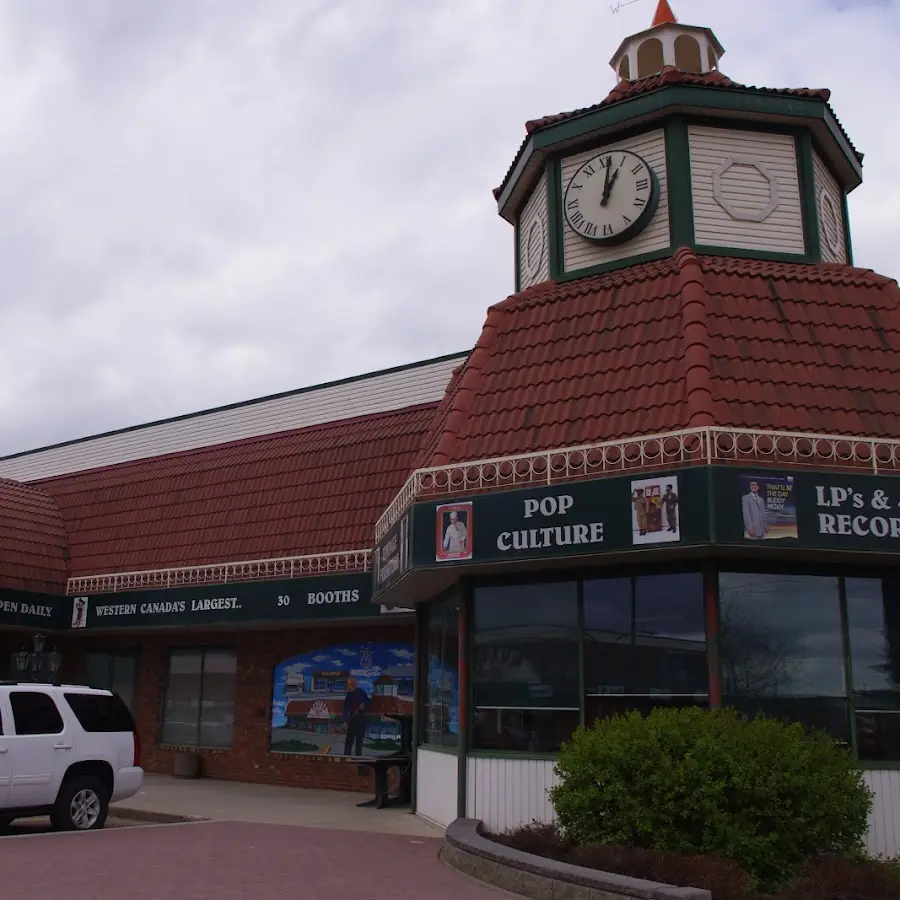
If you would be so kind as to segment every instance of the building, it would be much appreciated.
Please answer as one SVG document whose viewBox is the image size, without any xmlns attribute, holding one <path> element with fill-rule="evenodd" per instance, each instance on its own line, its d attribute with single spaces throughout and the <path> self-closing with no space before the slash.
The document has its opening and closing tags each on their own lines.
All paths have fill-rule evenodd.
<svg viewBox="0 0 900 900">
<path fill-rule="evenodd" d="M 724 49 L 710 29 L 681 24 L 661 0 L 650 28 L 623 41 L 610 61 L 618 84 L 597 106 L 534 120 L 495 196 L 500 214 L 514 227 L 516 293 L 492 307 L 471 353 L 0 460 L 0 625 L 9 667 L 54 670 L 119 690 L 137 710 L 151 771 L 169 771 L 178 753 L 198 753 L 211 777 L 362 789 L 366 783 L 344 757 L 358 740 L 371 754 L 397 747 L 398 718 L 415 716 L 415 810 L 442 825 L 467 814 L 498 830 L 549 816 L 554 753 L 576 727 L 626 709 L 685 704 L 763 710 L 826 729 L 856 753 L 877 796 L 869 842 L 874 852 L 900 853 L 900 389 L 900 290 L 894 280 L 853 266 L 846 198 L 862 181 L 862 159 L 832 111 L 828 90 L 755 88 L 733 83 L 720 69 Z M 355 691 L 363 691 L 372 714 L 350 734 Z"/>
<path fill-rule="evenodd" d="M 685 705 L 763 710 L 826 729 L 855 751 L 876 794 L 869 844 L 877 853 L 898 851 L 900 796 L 900 685 L 897 568 L 900 554 L 900 291 L 893 280 L 853 266 L 846 198 L 862 181 L 862 159 L 832 111 L 827 90 L 754 88 L 735 83 L 722 72 L 723 46 L 709 29 L 681 24 L 662 0 L 650 28 L 623 41 L 610 61 L 619 83 L 598 105 L 527 122 L 525 138 L 495 194 L 500 214 L 515 228 L 516 293 L 491 308 L 476 346 L 449 384 L 422 461 L 377 522 L 375 554 L 376 602 L 417 607 L 420 664 L 454 673 L 456 727 L 433 722 L 445 705 L 442 678 L 420 677 L 427 728 L 417 754 L 417 811 L 443 823 L 466 814 L 496 831 L 554 815 L 545 791 L 554 782 L 554 753 L 576 727 L 623 710 Z"/>
</svg>

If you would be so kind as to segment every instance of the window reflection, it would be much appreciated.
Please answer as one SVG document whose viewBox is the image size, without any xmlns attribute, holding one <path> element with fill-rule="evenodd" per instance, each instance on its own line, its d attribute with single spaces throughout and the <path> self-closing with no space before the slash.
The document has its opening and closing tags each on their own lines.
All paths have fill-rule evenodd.
<svg viewBox="0 0 900 900">
<path fill-rule="evenodd" d="M 721 573 L 719 579 L 720 601 L 720 648 L 724 703 L 750 713 L 761 712 L 826 729 L 842 742 L 849 739 L 848 709 L 845 697 L 843 648 L 838 579 L 829 577 L 749 573 Z"/>
<path fill-rule="evenodd" d="M 571 735 L 579 720 L 577 629 L 577 586 L 573 581 L 477 588 L 473 600 L 472 684 L 475 713 L 473 746 L 478 749 L 554 750 Z"/>
<path fill-rule="evenodd" d="M 900 760 L 900 593 L 897 579 L 871 579 L 847 578 L 846 583 L 847 613 L 850 643 L 858 754 L 861 760 Z"/>
<path fill-rule="evenodd" d="M 458 739 L 458 638 L 459 602 L 457 597 L 433 604 L 428 611 L 428 657 L 426 689 L 423 693 L 424 713 L 424 740 L 428 743 L 450 746 L 456 746 Z"/>
<path fill-rule="evenodd" d="M 702 574 L 698 573 L 678 573 L 632 578 L 591 580 L 584 583 L 586 722 L 632 709 L 648 712 L 657 705 L 708 705 L 708 678 Z"/>
</svg>

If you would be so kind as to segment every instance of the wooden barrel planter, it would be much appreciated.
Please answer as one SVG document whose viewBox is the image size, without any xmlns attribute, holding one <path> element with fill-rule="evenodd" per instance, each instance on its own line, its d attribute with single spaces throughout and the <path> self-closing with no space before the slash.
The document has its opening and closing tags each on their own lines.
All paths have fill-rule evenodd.
<svg viewBox="0 0 900 900">
<path fill-rule="evenodd" d="M 174 773 L 175 778 L 195 779 L 200 777 L 201 771 L 201 758 L 199 754 L 185 751 L 177 753 L 174 758 Z"/>
</svg>

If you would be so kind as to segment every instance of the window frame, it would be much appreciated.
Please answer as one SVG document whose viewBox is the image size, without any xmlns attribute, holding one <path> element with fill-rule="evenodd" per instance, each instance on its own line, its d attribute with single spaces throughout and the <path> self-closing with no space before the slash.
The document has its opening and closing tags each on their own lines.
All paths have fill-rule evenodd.
<svg viewBox="0 0 900 900">
<path fill-rule="evenodd" d="M 133 708 L 129 707 L 129 711 L 137 722 L 139 713 L 142 653 L 139 648 L 105 650 L 101 649 L 86 649 L 81 656 L 81 667 L 83 675 L 82 680 L 87 684 L 87 657 L 92 656 L 102 656 L 107 658 L 108 669 L 107 674 L 110 687 L 101 687 L 100 689 L 113 691 L 115 659 L 120 658 L 133 659 L 135 664 L 134 703 Z"/>
<path fill-rule="evenodd" d="M 232 653 L 235 660 L 234 724 L 237 724 L 236 710 L 237 706 L 237 674 L 238 646 L 231 644 L 225 645 L 203 644 L 204 645 L 169 646 L 166 652 L 165 685 L 163 694 L 158 726 L 157 746 L 164 748 L 184 748 L 192 750 L 210 750 L 220 752 L 232 752 L 234 747 L 234 730 L 232 734 L 231 743 L 227 746 L 206 745 L 199 742 L 199 738 L 203 708 L 203 679 L 207 653 Z M 179 653 L 200 653 L 201 659 L 199 683 L 197 723 L 198 742 L 191 744 L 167 742 L 163 740 L 170 687 L 172 656 Z"/>
<path fill-rule="evenodd" d="M 456 645 L 457 651 L 454 667 L 457 679 L 457 703 L 462 685 L 459 673 L 460 640 L 465 640 L 468 636 L 462 634 L 463 606 L 466 601 L 465 593 L 457 589 L 451 589 L 428 603 L 425 609 L 423 636 L 416 653 L 421 655 L 421 662 L 415 667 L 421 687 L 421 698 L 417 703 L 417 713 L 419 721 L 415 744 L 423 749 L 456 755 L 462 752 L 460 748 L 464 735 L 461 720 L 457 709 L 458 730 L 456 743 L 439 743 L 429 740 L 428 715 L 431 687 L 430 672 L 431 650 L 431 638 L 436 632 L 432 630 L 433 616 L 438 610 L 441 618 L 440 643 L 441 652 L 440 659 L 441 668 L 443 663 L 447 637 L 447 609 L 455 604 L 457 610 L 456 623 Z"/>
<path fill-rule="evenodd" d="M 586 711 L 585 671 L 584 581 L 630 577 L 634 593 L 634 581 L 639 577 L 673 575 L 689 573 L 700 575 L 702 585 L 707 667 L 709 673 L 708 700 L 709 708 L 718 708 L 720 693 L 720 668 L 718 660 L 718 593 L 717 589 L 718 567 L 710 565 L 709 560 L 693 560 L 672 561 L 667 564 L 637 569 L 633 564 L 602 567 L 576 567 L 510 575 L 482 576 L 472 580 L 468 600 L 471 609 L 474 604 L 474 594 L 480 588 L 500 586 L 531 585 L 559 582 L 575 582 L 577 594 L 577 629 L 576 636 L 579 702 L 578 715 L 580 725 L 584 726 Z M 471 663 L 474 647 L 474 616 L 468 619 L 469 625 L 459 639 L 466 644 L 467 673 L 466 746 L 459 749 L 459 753 L 474 757 L 554 760 L 558 758 L 558 752 L 475 749 L 472 741 L 475 721 L 474 680 L 471 676 Z M 712 590 L 708 589 L 710 580 L 717 586 Z"/>
</svg>

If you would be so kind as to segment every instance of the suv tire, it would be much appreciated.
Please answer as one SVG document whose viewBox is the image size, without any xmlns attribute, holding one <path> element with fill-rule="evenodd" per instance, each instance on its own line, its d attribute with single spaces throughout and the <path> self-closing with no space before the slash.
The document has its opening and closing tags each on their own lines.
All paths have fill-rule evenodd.
<svg viewBox="0 0 900 900">
<path fill-rule="evenodd" d="M 60 789 L 51 817 L 53 828 L 59 831 L 73 831 L 96 830 L 103 828 L 109 811 L 109 799 L 106 789 L 96 777 L 84 775 L 67 778 Z"/>
</svg>

